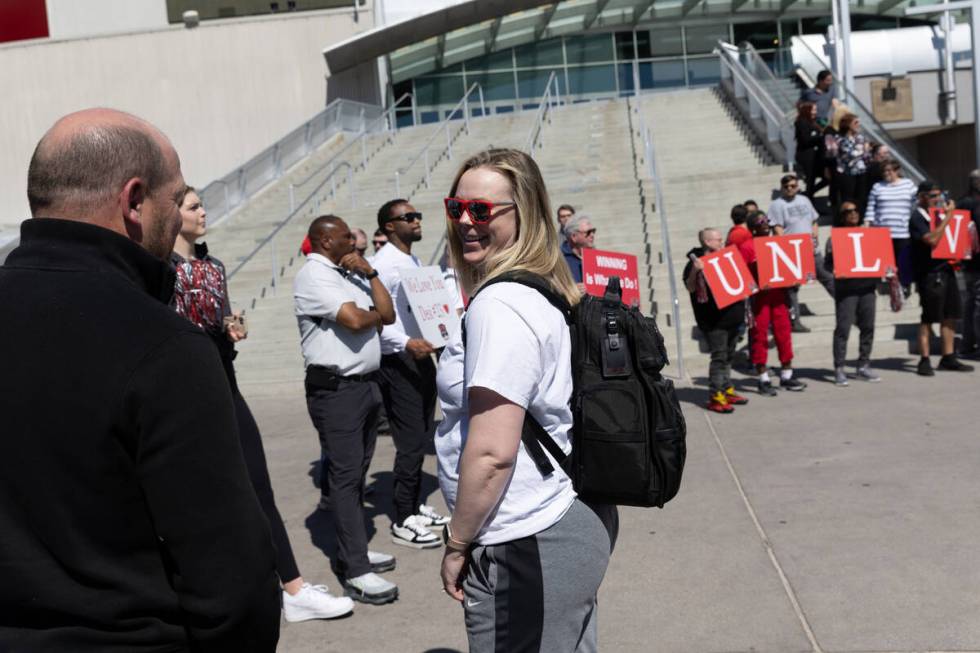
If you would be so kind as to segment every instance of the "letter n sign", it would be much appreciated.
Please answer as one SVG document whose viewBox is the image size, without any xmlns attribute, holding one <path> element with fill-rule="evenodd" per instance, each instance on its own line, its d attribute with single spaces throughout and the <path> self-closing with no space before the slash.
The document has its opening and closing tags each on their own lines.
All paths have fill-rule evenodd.
<svg viewBox="0 0 980 653">
<path fill-rule="evenodd" d="M 791 287 L 803 284 L 816 279 L 813 246 L 810 234 L 795 234 L 773 237 L 759 237 L 752 239 L 757 259 L 758 281 L 761 289 Z"/>
<path fill-rule="evenodd" d="M 704 264 L 704 275 L 718 308 L 723 308 L 758 292 L 758 287 L 743 258 L 735 246 L 730 246 L 701 257 L 700 261 Z"/>
<path fill-rule="evenodd" d="M 834 227 L 831 233 L 834 269 L 834 276 L 838 278 L 883 278 L 887 274 L 896 270 L 893 247 L 889 230 L 881 227 L 867 228 L 848 228 Z"/>
</svg>

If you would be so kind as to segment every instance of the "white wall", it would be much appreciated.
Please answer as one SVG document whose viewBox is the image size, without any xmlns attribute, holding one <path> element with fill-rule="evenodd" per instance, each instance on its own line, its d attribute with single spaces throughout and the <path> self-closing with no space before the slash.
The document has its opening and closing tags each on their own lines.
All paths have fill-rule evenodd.
<svg viewBox="0 0 980 653">
<path fill-rule="evenodd" d="M 192 30 L 179 26 L 152 32 L 67 41 L 38 41 L 0 46 L 0 88 L 5 89 L 0 118 L 0 225 L 16 224 L 29 216 L 26 194 L 26 169 L 37 141 L 56 119 L 72 111 L 93 106 L 112 107 L 132 112 L 159 126 L 173 141 L 181 157 L 184 175 L 188 182 L 199 187 L 228 172 L 324 108 L 326 69 L 321 49 L 374 26 L 371 9 L 361 9 L 359 23 L 354 24 L 351 10 L 344 9 L 208 22 Z"/>
<path fill-rule="evenodd" d="M 45 0 L 49 26 L 49 33 L 52 39 L 68 39 L 126 32 L 135 32 L 168 27 L 166 0 Z"/>
</svg>

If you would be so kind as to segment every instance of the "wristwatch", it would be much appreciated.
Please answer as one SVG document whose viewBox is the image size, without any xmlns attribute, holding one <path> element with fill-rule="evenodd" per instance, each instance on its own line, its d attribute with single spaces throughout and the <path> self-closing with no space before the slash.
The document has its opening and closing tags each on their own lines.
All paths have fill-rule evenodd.
<svg viewBox="0 0 980 653">
<path fill-rule="evenodd" d="M 448 522 L 444 527 L 443 532 L 443 540 L 446 547 L 451 550 L 462 553 L 466 553 L 469 549 L 471 545 L 460 541 L 453 538 Z"/>
<path fill-rule="evenodd" d="M 379 276 L 379 274 L 377 270 L 372 270 L 371 272 L 365 275 L 364 274 L 364 279 L 371 280 Z"/>
</svg>

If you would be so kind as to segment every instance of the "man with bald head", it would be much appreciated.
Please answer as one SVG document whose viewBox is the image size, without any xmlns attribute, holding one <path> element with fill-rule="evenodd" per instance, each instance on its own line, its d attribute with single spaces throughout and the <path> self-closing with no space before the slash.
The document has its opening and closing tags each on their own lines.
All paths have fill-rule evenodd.
<svg viewBox="0 0 980 653">
<path fill-rule="evenodd" d="M 9 308 L 0 324 L 0 412 L 4 421 L 0 449 L 0 651 L 273 651 L 278 638 L 279 596 L 269 529 L 250 485 L 237 436 L 231 395 L 215 348 L 204 333 L 168 308 L 175 276 L 167 260 L 180 224 L 178 205 L 185 187 L 176 151 L 160 131 L 133 115 L 95 108 L 63 117 L 40 140 L 29 165 L 27 190 L 32 216 L 21 225 L 21 242 L 0 270 L 0 304 Z"/>
<path fill-rule="evenodd" d="M 395 321 L 395 313 L 390 295 L 373 267 L 355 249 L 355 238 L 347 224 L 337 216 L 327 215 L 316 218 L 307 231 L 312 250 L 294 282 L 294 302 L 306 372 L 305 387 L 308 409 L 321 443 L 321 460 L 329 459 L 322 485 L 321 505 L 331 507 L 337 530 L 337 553 L 334 566 L 344 580 L 345 593 L 355 600 L 375 604 L 392 603 L 398 596 L 398 587 L 377 574 L 395 568 L 395 559 L 391 555 L 369 551 L 363 511 L 364 482 L 374 451 L 381 394 L 376 378 L 381 362 L 380 330 Z"/>
<path fill-rule="evenodd" d="M 741 326 L 745 319 L 744 302 L 738 302 L 719 309 L 703 274 L 704 264 L 698 259 L 707 254 L 720 250 L 724 243 L 721 231 L 708 227 L 699 232 L 700 245 L 687 253 L 689 260 L 683 274 L 686 287 L 689 291 L 696 322 L 710 350 L 709 379 L 710 396 L 707 406 L 708 410 L 719 413 L 730 413 L 734 411 L 734 406 L 748 403 L 747 399 L 737 394 L 731 379 L 731 369 Z"/>
</svg>

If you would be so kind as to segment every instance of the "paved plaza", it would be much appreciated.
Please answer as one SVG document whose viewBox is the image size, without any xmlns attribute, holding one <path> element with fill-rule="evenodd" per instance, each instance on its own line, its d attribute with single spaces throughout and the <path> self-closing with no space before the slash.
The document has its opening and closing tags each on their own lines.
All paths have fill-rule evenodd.
<svg viewBox="0 0 980 653">
<path fill-rule="evenodd" d="M 980 651 L 980 439 L 977 426 L 980 374 L 939 373 L 933 379 L 921 379 L 912 372 L 913 358 L 875 360 L 884 382 L 835 388 L 825 370 L 801 369 L 798 374 L 811 385 L 805 393 L 764 398 L 749 392 L 751 404 L 732 415 L 707 415 L 699 406 L 705 391 L 685 381 L 679 387 L 688 422 L 688 462 L 680 495 L 663 510 L 622 509 L 620 538 L 600 594 L 600 645 L 603 651 L 706 652 L 793 652 Z M 398 568 L 388 576 L 400 586 L 401 600 L 384 608 L 358 604 L 352 617 L 339 621 L 283 624 L 280 651 L 390 652 L 466 651 L 461 608 L 442 593 L 438 576 L 440 549 L 419 552 L 392 544 L 388 534 L 393 448 L 390 438 L 381 437 L 370 476 L 375 491 L 366 511 L 375 526 L 371 547 L 398 556 Z M 324 552 L 332 553 L 333 539 L 329 515 L 315 510 L 318 496 L 310 474 L 319 449 L 298 384 L 255 383 L 247 379 L 242 387 L 262 428 L 277 499 L 306 579 L 338 589 Z M 434 456 L 426 459 L 426 487 L 430 502 L 444 509 L 436 484 Z"/>
</svg>

